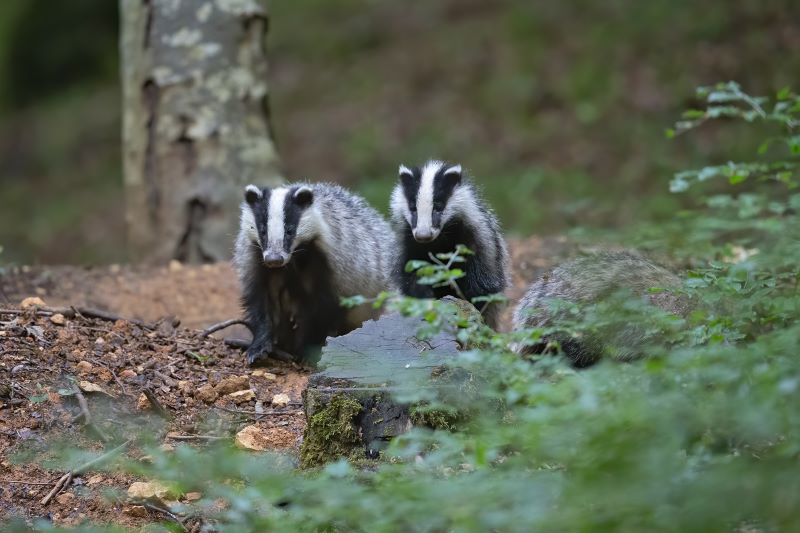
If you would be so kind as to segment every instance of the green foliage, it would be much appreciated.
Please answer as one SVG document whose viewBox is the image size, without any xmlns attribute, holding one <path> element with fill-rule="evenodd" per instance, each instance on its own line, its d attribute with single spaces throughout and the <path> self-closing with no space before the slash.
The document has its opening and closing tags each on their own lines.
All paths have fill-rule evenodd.
<svg viewBox="0 0 800 533">
<path fill-rule="evenodd" d="M 487 331 L 473 315 L 453 310 L 454 303 L 382 296 L 379 302 L 403 312 L 420 315 L 431 328 L 453 328 L 480 348 L 464 352 L 451 369 L 469 377 L 470 393 L 413 396 L 426 411 L 465 414 L 454 431 L 451 424 L 429 424 L 439 429 L 419 427 L 392 442 L 379 466 L 363 470 L 341 460 L 312 473 L 298 473 L 285 457 L 247 454 L 217 447 L 204 451 L 181 446 L 172 456 L 156 450 L 146 473 L 204 493 L 206 509 L 219 531 L 407 531 L 789 531 L 800 525 L 800 358 L 800 239 L 796 200 L 786 194 L 794 185 L 768 174 L 762 179 L 720 180 L 719 188 L 709 192 L 703 179 L 687 179 L 684 194 L 693 195 L 697 208 L 658 228 L 646 226 L 639 235 L 621 235 L 632 240 L 648 237 L 655 243 L 683 243 L 667 251 L 688 265 L 682 290 L 697 303 L 682 323 L 642 311 L 631 299 L 598 306 L 557 324 L 561 331 L 582 334 L 619 320 L 668 333 L 642 345 L 640 357 L 626 365 L 608 360 L 578 372 L 558 357 L 544 355 L 531 362 L 509 352 L 508 344 L 549 334 L 545 330 L 502 335 Z M 432 284 L 448 283 L 458 277 L 455 254 L 431 265 L 418 265 Z M 228 503 L 222 510 L 212 505 L 218 498 Z M 782 209 L 768 208 L 783 195 Z M 747 120 L 751 115 L 726 115 Z M 781 102 L 792 96 L 784 90 Z"/>
</svg>

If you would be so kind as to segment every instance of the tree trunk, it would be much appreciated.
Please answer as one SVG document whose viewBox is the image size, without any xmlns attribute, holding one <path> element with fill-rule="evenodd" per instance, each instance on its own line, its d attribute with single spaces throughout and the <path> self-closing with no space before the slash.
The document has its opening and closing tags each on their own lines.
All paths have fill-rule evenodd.
<svg viewBox="0 0 800 533">
<path fill-rule="evenodd" d="M 238 206 L 246 184 L 274 185 L 280 181 L 279 162 L 271 136 L 267 95 L 267 68 L 264 41 L 268 20 L 264 5 L 257 0 L 120 0 L 123 103 L 123 151 L 129 245 L 132 260 L 162 263 L 174 258 L 186 262 L 211 262 L 229 258 L 238 221 Z"/>
</svg>

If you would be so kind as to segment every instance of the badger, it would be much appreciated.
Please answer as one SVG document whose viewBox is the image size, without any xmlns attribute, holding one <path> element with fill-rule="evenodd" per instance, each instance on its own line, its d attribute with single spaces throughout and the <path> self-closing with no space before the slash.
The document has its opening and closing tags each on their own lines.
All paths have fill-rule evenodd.
<svg viewBox="0 0 800 533">
<path fill-rule="evenodd" d="M 601 252 L 574 259 L 554 268 L 532 283 L 514 311 L 513 318 L 513 331 L 556 326 L 565 316 L 563 307 L 559 311 L 559 304 L 590 304 L 606 301 L 615 296 L 640 298 L 659 309 L 678 316 L 685 316 L 689 308 L 689 300 L 675 290 L 681 288 L 681 279 L 673 273 L 632 251 Z M 549 341 L 558 341 L 564 354 L 576 368 L 592 365 L 605 355 L 618 360 L 630 360 L 639 356 L 643 345 L 650 335 L 643 324 L 623 318 L 617 321 L 611 320 L 590 335 L 579 338 L 569 338 L 557 334 L 533 345 L 518 343 L 511 347 L 521 355 L 543 352 Z M 667 289 L 652 292 L 652 288 Z"/>
<path fill-rule="evenodd" d="M 235 244 L 234 263 L 241 285 L 245 319 L 253 333 L 253 340 L 247 351 L 247 360 L 250 365 L 270 355 L 287 352 L 299 360 L 313 358 L 327 337 L 347 333 L 377 313 L 367 304 L 348 310 L 340 306 L 340 298 L 357 295 L 373 297 L 390 287 L 394 234 L 385 219 L 361 198 L 334 184 L 320 183 L 298 183 L 271 189 L 248 185 L 245 190 L 245 199 L 241 206 L 240 228 Z"/>
<path fill-rule="evenodd" d="M 399 166 L 399 180 L 391 196 L 391 220 L 397 235 L 398 247 L 394 268 L 394 281 L 403 295 L 421 298 L 440 298 L 448 295 L 460 297 L 452 287 L 435 287 L 418 283 L 417 273 L 405 271 L 405 264 L 411 260 L 430 260 L 430 255 L 451 252 L 460 244 L 465 245 L 475 253 L 467 257 L 463 268 L 466 274 L 456 282 L 463 297 L 470 300 L 476 297 L 502 293 L 508 284 L 508 272 L 509 256 L 499 223 L 494 213 L 485 203 L 470 180 L 463 174 L 461 165 L 453 165 L 432 159 L 421 167 Z M 497 327 L 501 308 L 496 302 L 487 306 L 483 312 L 485 322 L 493 328 Z"/>
</svg>

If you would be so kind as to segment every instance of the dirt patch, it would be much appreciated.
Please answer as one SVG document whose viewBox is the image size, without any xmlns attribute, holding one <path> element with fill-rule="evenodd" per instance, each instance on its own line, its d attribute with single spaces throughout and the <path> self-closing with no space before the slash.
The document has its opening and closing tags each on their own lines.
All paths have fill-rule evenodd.
<svg viewBox="0 0 800 533">
<path fill-rule="evenodd" d="M 300 403 L 310 371 L 295 365 L 273 361 L 267 368 L 249 369 L 241 352 L 224 344 L 221 336 L 247 337 L 245 328 L 227 330 L 205 339 L 199 329 L 217 322 L 239 316 L 238 285 L 230 264 L 187 266 L 175 263 L 164 267 L 24 267 L 7 270 L 0 284 L 0 520 L 13 516 L 48 519 L 68 527 L 85 521 L 135 527 L 166 518 L 153 509 L 133 507 L 124 496 L 135 477 L 93 469 L 76 477 L 63 492 L 46 504 L 40 502 L 66 470 L 80 465 L 43 467 L 54 442 L 67 441 L 69 446 L 100 451 L 110 448 L 144 429 L 168 448 L 182 443 L 201 447 L 220 440 L 234 442 L 235 435 L 246 426 L 255 426 L 260 448 L 283 450 L 298 454 L 305 425 Z M 503 316 L 507 329 L 513 305 L 529 282 L 572 250 L 565 240 L 534 237 L 510 242 L 514 285 L 507 291 L 512 304 Z M 33 308 L 25 312 L 8 312 L 29 296 L 38 296 L 50 306 L 88 306 L 144 321 L 147 327 L 123 320 L 113 322 L 98 319 L 38 316 Z M 92 418 L 87 426 L 74 387 L 80 388 Z M 272 398 L 280 393 L 289 396 L 289 406 L 272 407 Z M 17 461 L 20 453 L 36 459 L 33 463 Z M 141 453 L 134 445 L 125 452 L 134 457 Z"/>
<path fill-rule="evenodd" d="M 35 315 L 35 308 L 20 314 L 0 311 L 0 342 L 3 348 L 0 363 L 0 513 L 0 517 L 19 516 L 48 518 L 59 524 L 74 525 L 86 520 L 133 526 L 165 517 L 153 512 L 126 513 L 130 506 L 123 497 L 108 497 L 108 492 L 124 495 L 133 477 L 90 470 L 77 477 L 65 491 L 45 505 L 41 501 L 64 471 L 48 470 L 27 463 L 17 464 L 13 458 L 19 454 L 33 456 L 38 464 L 49 458 L 49 445 L 62 441 L 81 448 L 98 450 L 110 447 L 144 431 L 169 447 L 182 443 L 201 446 L 219 440 L 232 440 L 236 432 L 246 425 L 257 423 L 271 448 L 298 451 L 305 423 L 300 408 L 308 371 L 295 365 L 277 362 L 266 368 L 248 369 L 239 350 L 227 347 L 220 339 L 202 337 L 198 331 L 172 328 L 172 320 L 156 322 L 151 329 L 123 321 L 111 322 L 77 317 L 56 325 L 51 317 Z M 287 394 L 291 402 L 283 408 L 272 408 L 271 401 L 276 394 Z M 91 422 L 87 424 L 78 398 L 84 396 Z"/>
</svg>

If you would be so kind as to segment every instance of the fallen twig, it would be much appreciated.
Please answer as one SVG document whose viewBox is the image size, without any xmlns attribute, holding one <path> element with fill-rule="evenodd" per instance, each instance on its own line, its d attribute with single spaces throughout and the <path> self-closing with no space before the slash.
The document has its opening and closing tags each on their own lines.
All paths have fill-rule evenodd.
<svg viewBox="0 0 800 533">
<path fill-rule="evenodd" d="M 157 370 L 153 370 L 153 374 L 162 379 L 165 383 L 167 385 L 170 387 L 174 387 L 178 384 L 177 383 L 174 379 L 161 372 Z"/>
<path fill-rule="evenodd" d="M 52 482 L 37 482 L 21 480 L 0 480 L 0 483 L 15 484 L 31 485 L 44 486 L 48 486 L 52 484 Z"/>
<path fill-rule="evenodd" d="M 304 412 L 301 410 L 289 410 L 279 411 L 275 410 L 258 412 L 253 410 L 245 410 L 228 408 L 221 406 L 212 406 L 215 408 L 230 413 L 257 417 L 258 418 L 268 416 L 293 415 Z"/>
<path fill-rule="evenodd" d="M 75 475 L 79 475 L 103 462 L 108 460 L 127 447 L 134 439 L 129 439 L 120 445 L 90 461 L 64 474 L 56 483 L 52 490 L 40 501 L 41 505 L 47 505 L 51 500 L 54 497 L 69 484 Z"/>
<path fill-rule="evenodd" d="M 243 325 L 250 329 L 251 329 L 250 325 L 246 321 L 242 319 L 230 319 L 212 325 L 203 330 L 201 334 L 201 338 L 205 338 L 214 333 L 218 331 L 229 327 L 235 325 Z"/>
<path fill-rule="evenodd" d="M 80 407 L 81 412 L 75 419 L 82 417 L 83 419 L 84 426 L 93 431 L 101 441 L 108 442 L 108 439 L 98 426 L 94 424 L 89 409 L 87 400 L 78 386 L 73 382 L 72 389 Z"/>
<path fill-rule="evenodd" d="M 61 308 L 45 307 L 40 307 L 29 309 L 0 309 L 0 314 L 21 315 L 33 313 L 39 316 L 51 316 L 55 314 L 61 314 L 67 318 L 74 318 L 78 316 L 89 318 L 93 318 L 113 322 L 120 320 L 126 321 L 149 330 L 155 329 L 154 325 L 145 322 L 137 319 L 123 317 L 114 313 L 92 308 L 75 306 Z"/>
<path fill-rule="evenodd" d="M 151 404 L 158 415 L 166 419 L 170 419 L 171 417 L 170 413 L 166 410 L 156 397 L 155 394 L 148 388 L 146 387 L 141 390 Z"/>
<path fill-rule="evenodd" d="M 182 531 L 187 531 L 187 530 L 182 520 L 169 510 L 156 505 L 149 502 L 144 501 L 140 504 L 147 509 L 163 514 L 166 516 L 178 526 L 179 526 Z"/>
<path fill-rule="evenodd" d="M 199 440 L 227 440 L 231 438 L 224 436 L 206 435 L 169 435 L 169 434 L 165 437 L 172 440 L 184 441 Z"/>
</svg>

